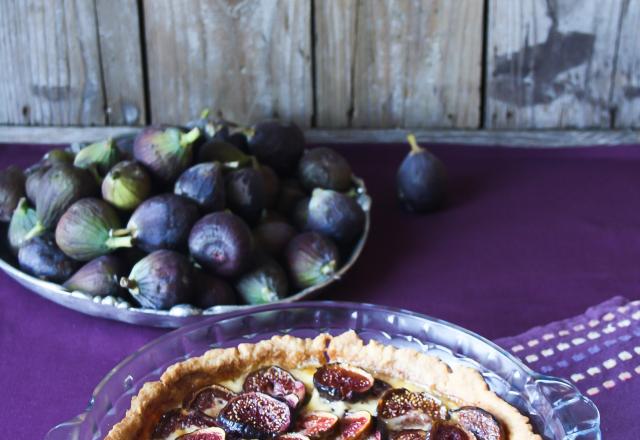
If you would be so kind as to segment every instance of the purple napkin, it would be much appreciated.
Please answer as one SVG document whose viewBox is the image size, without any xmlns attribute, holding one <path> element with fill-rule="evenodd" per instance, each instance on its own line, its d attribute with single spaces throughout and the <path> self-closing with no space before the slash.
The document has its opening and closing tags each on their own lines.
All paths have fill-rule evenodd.
<svg viewBox="0 0 640 440">
<path fill-rule="evenodd" d="M 519 335 L 500 339 L 496 342 L 518 357 L 532 369 L 544 374 L 561 377 L 570 380 L 586 395 L 591 398 L 600 410 L 604 439 L 640 438 L 640 301 L 630 301 L 623 297 L 616 296 L 587 310 L 584 314 L 531 329 Z"/>
</svg>

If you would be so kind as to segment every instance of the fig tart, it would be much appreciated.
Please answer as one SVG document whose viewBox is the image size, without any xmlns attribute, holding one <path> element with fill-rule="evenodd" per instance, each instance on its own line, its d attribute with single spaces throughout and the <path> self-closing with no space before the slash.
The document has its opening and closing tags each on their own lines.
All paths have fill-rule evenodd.
<svg viewBox="0 0 640 440">
<path fill-rule="evenodd" d="M 373 341 L 365 344 L 353 330 L 337 336 L 322 334 L 312 339 L 278 336 L 252 344 L 241 344 L 233 348 L 210 350 L 203 355 L 174 364 L 163 373 L 159 381 L 146 383 L 133 399 L 124 419 L 117 423 L 107 435 L 106 440 L 155 439 L 207 440 L 250 439 L 313 440 L 318 439 L 369 440 L 542 440 L 534 433 L 528 418 L 489 389 L 479 372 L 466 366 L 446 364 L 438 358 L 410 349 L 398 348 Z"/>
</svg>

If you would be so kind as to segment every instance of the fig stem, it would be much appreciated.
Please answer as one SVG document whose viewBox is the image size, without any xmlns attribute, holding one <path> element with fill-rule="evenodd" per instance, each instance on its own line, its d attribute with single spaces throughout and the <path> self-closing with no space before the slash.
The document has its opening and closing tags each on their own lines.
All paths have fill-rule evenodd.
<svg viewBox="0 0 640 440">
<path fill-rule="evenodd" d="M 335 272 L 336 262 L 335 260 L 331 260 L 322 266 L 320 270 L 321 273 L 326 276 L 331 275 Z"/>
<path fill-rule="evenodd" d="M 20 198 L 20 199 L 16 208 L 15 211 L 19 211 L 18 210 L 23 213 L 27 211 L 29 208 L 28 203 L 25 197 Z"/>
<path fill-rule="evenodd" d="M 243 134 L 248 138 L 246 139 L 250 140 L 255 134 L 255 129 L 251 128 L 253 127 L 249 127 L 247 128 L 242 128 L 238 131 Z"/>
<path fill-rule="evenodd" d="M 139 293 L 139 289 L 138 285 L 136 281 L 123 276 L 120 280 L 120 286 L 127 289 L 132 293 L 136 293 L 135 294 Z"/>
<path fill-rule="evenodd" d="M 126 247 L 129 248 L 133 246 L 133 238 L 130 236 L 111 236 L 107 238 L 105 243 L 108 248 L 113 249 L 122 248 Z"/>
<path fill-rule="evenodd" d="M 30 239 L 39 235 L 48 229 L 38 220 L 32 229 L 25 235 L 24 240 L 25 242 Z"/>
<path fill-rule="evenodd" d="M 119 237 L 128 236 L 130 235 L 132 231 L 130 229 L 126 228 L 121 228 L 123 229 L 111 229 L 109 232 L 109 236 L 112 237 Z"/>
<path fill-rule="evenodd" d="M 407 140 L 410 145 L 411 149 L 411 153 L 416 154 L 414 153 L 419 153 L 424 151 L 424 148 L 420 147 L 417 142 L 415 135 L 411 133 L 407 136 Z"/>
<path fill-rule="evenodd" d="M 192 130 L 185 134 L 181 134 L 179 144 L 180 142 L 180 146 L 185 147 L 190 146 L 190 145 L 197 140 L 200 135 L 200 131 L 198 127 L 196 127 L 192 129 Z"/>
<path fill-rule="evenodd" d="M 201 111 L 200 115 L 200 119 L 204 119 L 208 118 L 208 117 L 210 113 L 210 109 L 209 108 L 205 108 Z"/>
</svg>

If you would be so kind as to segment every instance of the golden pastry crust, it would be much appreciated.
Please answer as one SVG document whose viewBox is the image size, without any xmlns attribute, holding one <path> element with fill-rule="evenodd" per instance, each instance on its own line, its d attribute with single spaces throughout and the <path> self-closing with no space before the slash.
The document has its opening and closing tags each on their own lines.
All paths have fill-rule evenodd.
<svg viewBox="0 0 640 440">
<path fill-rule="evenodd" d="M 224 349 L 213 349 L 200 356 L 170 366 L 161 377 L 159 381 L 146 383 L 133 399 L 124 419 L 113 427 L 105 440 L 149 439 L 161 415 L 165 412 L 178 406 L 196 391 L 212 383 L 232 379 L 264 366 L 277 365 L 286 369 L 323 365 L 328 362 L 342 361 L 369 371 L 420 384 L 460 405 L 473 405 L 487 410 L 502 422 L 508 433 L 509 440 L 543 440 L 534 433 L 528 419 L 490 390 L 482 377 L 476 370 L 458 365 L 449 366 L 438 358 L 411 349 L 399 348 L 372 341 L 365 345 L 355 332 L 350 331 L 336 337 L 326 334 L 319 335 L 313 339 L 303 339 L 290 336 L 278 336 L 253 344 L 241 344 L 237 347 Z"/>
</svg>

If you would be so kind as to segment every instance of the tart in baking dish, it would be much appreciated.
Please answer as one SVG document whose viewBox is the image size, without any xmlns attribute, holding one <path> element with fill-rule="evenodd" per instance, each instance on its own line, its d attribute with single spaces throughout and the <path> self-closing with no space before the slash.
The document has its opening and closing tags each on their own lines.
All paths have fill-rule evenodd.
<svg viewBox="0 0 640 440">
<path fill-rule="evenodd" d="M 146 383 L 133 399 L 124 419 L 114 426 L 107 436 L 107 440 L 142 439 L 221 440 L 229 438 L 300 440 L 316 439 L 365 440 L 541 440 L 525 416 L 491 391 L 478 371 L 462 365 L 448 365 L 438 358 L 410 349 L 398 348 L 373 341 L 365 344 L 353 330 L 337 336 L 322 334 L 312 339 L 278 336 L 252 344 L 242 344 L 233 348 L 210 350 L 201 356 L 174 364 L 165 371 L 159 381 Z"/>
</svg>

